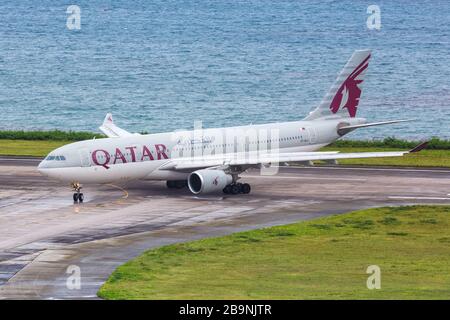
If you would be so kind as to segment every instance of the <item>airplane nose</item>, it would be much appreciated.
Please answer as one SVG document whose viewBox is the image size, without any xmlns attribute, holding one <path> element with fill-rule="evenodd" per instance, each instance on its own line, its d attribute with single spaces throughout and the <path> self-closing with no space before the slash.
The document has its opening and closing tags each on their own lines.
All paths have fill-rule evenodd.
<svg viewBox="0 0 450 320">
<path fill-rule="evenodd" d="M 40 162 L 37 168 L 38 172 L 44 175 L 46 175 L 45 173 L 46 169 L 45 171 L 46 164 L 45 166 L 45 160 L 44 160 Z"/>
</svg>

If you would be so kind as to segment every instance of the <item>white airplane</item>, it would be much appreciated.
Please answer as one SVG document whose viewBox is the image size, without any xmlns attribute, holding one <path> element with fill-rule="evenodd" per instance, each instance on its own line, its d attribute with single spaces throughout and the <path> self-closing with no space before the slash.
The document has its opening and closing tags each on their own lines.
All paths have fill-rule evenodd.
<svg viewBox="0 0 450 320">
<path fill-rule="evenodd" d="M 419 151 L 425 147 L 425 142 L 410 151 L 346 153 L 316 151 L 354 130 L 360 128 L 401 122 L 409 120 L 397 120 L 369 123 L 363 118 L 356 117 L 361 92 L 361 88 L 371 55 L 370 50 L 357 50 L 353 54 L 318 107 L 311 112 L 307 117 L 300 121 L 222 128 L 150 134 L 132 134 L 116 126 L 113 121 L 111 113 L 107 115 L 100 129 L 107 137 L 68 144 L 53 151 L 39 164 L 38 169 L 41 174 L 61 181 L 70 182 L 76 191 L 73 196 L 75 202 L 83 202 L 84 197 L 80 190 L 80 184 L 93 184 L 114 183 L 138 179 L 153 180 L 166 180 L 168 188 L 182 188 L 187 186 L 193 194 L 202 194 L 222 191 L 228 194 L 250 193 L 250 184 L 238 182 L 239 175 L 250 168 L 269 168 L 275 164 L 288 164 L 292 162 L 308 162 L 316 160 L 333 161 L 341 159 L 402 156 L 408 153 Z"/>
</svg>

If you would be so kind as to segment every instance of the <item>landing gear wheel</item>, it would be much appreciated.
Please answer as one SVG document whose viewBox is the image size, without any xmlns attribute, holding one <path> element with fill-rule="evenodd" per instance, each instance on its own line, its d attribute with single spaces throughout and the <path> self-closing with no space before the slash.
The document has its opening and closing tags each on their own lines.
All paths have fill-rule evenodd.
<svg viewBox="0 0 450 320">
<path fill-rule="evenodd" d="M 240 188 L 237 184 L 233 184 L 232 186 L 231 184 L 231 194 L 235 194 L 233 195 L 240 193 Z"/>
<path fill-rule="evenodd" d="M 83 193 L 74 193 L 73 195 L 73 199 L 74 203 L 80 202 L 78 203 L 83 203 L 84 199 L 84 197 Z"/>
<path fill-rule="evenodd" d="M 243 194 L 249 194 L 251 190 L 251 188 L 249 184 L 247 183 L 243 183 L 241 189 Z"/>
<path fill-rule="evenodd" d="M 175 185 L 174 181 L 168 181 L 170 180 L 166 181 L 166 185 L 168 189 L 169 188 L 170 189 L 175 187 Z"/>
<path fill-rule="evenodd" d="M 227 194 L 231 194 L 231 186 L 229 185 L 227 185 L 223 190 L 224 193 Z"/>
<path fill-rule="evenodd" d="M 179 181 L 175 181 L 175 186 L 177 189 L 181 189 L 187 187 L 187 180 L 177 180 Z"/>
<path fill-rule="evenodd" d="M 166 184 L 169 189 L 175 188 L 177 189 L 181 189 L 187 187 L 187 180 L 169 180 L 165 182 L 167 183 Z"/>
<path fill-rule="evenodd" d="M 223 190 L 223 193 L 228 194 L 233 194 L 233 195 L 242 193 L 243 194 L 249 194 L 251 190 L 251 186 L 247 183 L 234 183 L 236 184 L 231 184 L 226 186 Z"/>
<path fill-rule="evenodd" d="M 83 193 L 80 192 L 82 188 L 81 184 L 77 182 L 73 182 L 72 184 L 71 182 L 71 187 L 73 188 L 75 192 L 73 195 L 73 199 L 74 203 L 78 203 L 77 202 L 81 203 L 84 201 L 84 197 Z"/>
</svg>

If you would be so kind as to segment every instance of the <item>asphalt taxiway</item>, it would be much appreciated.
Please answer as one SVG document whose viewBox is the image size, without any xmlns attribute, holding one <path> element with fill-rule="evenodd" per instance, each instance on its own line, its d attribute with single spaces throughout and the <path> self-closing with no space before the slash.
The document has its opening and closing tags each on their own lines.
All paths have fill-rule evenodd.
<svg viewBox="0 0 450 320">
<path fill-rule="evenodd" d="M 37 158 L 0 158 L 0 299 L 95 299 L 99 288 L 117 266 L 138 255 L 147 249 L 171 243 L 227 234 L 238 231 L 282 224 L 365 208 L 392 205 L 417 204 L 450 204 L 450 169 L 316 167 L 282 167 L 276 176 L 261 176 L 257 170 L 244 174 L 242 180 L 252 184 L 252 193 L 248 195 L 232 195 L 195 196 L 184 190 L 166 189 L 164 182 L 140 181 L 124 185 L 84 186 L 85 203 L 78 205 L 72 202 L 72 190 L 66 185 L 48 180 L 36 171 Z M 81 287 L 77 289 L 69 285 L 74 265 L 80 271 Z"/>
</svg>

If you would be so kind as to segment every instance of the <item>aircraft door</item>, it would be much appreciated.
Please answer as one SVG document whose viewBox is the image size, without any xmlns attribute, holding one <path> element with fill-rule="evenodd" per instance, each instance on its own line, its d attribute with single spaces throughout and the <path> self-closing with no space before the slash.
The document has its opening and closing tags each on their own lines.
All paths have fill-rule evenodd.
<svg viewBox="0 0 450 320">
<path fill-rule="evenodd" d="M 83 149 L 79 150 L 79 153 L 82 167 L 89 167 L 91 165 L 90 160 L 90 154 L 88 150 L 89 149 Z"/>
<path fill-rule="evenodd" d="M 317 140 L 317 130 L 315 128 L 309 127 L 311 128 L 307 128 L 307 130 L 309 138 L 309 142 L 310 144 L 314 144 Z"/>
</svg>

